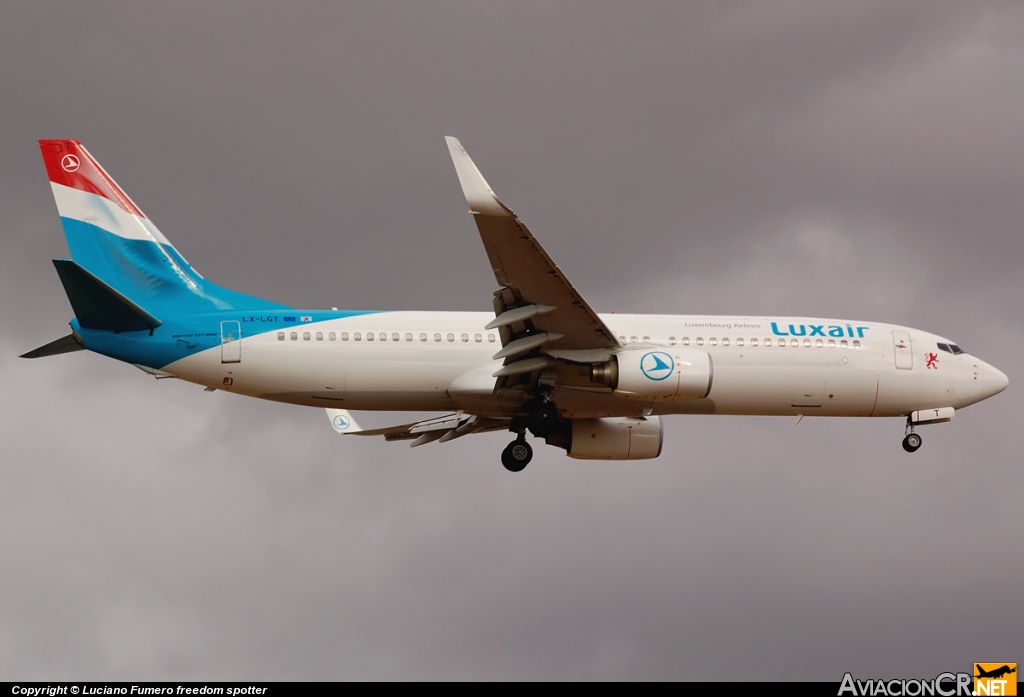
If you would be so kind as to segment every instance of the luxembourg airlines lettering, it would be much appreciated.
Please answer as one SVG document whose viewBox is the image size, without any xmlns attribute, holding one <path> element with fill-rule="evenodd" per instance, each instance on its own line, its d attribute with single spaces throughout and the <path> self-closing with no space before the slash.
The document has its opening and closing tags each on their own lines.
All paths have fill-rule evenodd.
<svg viewBox="0 0 1024 697">
<path fill-rule="evenodd" d="M 778 336 L 821 336 L 863 338 L 864 332 L 869 327 L 862 326 L 854 327 L 849 324 L 845 325 L 845 332 L 844 327 L 835 325 L 830 326 L 820 325 L 798 325 L 788 324 L 789 332 L 784 331 L 779 328 L 776 322 L 772 322 L 771 325 L 773 333 Z"/>
</svg>

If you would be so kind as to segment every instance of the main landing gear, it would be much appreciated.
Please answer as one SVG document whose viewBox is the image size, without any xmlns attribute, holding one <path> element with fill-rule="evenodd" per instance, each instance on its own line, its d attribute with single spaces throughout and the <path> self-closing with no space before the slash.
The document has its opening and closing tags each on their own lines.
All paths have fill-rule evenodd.
<svg viewBox="0 0 1024 697">
<path fill-rule="evenodd" d="M 922 440 L 920 436 L 914 432 L 914 425 L 908 417 L 905 433 L 905 437 L 902 442 L 902 446 L 906 452 L 911 453 L 915 452 L 922 446 Z"/>
<path fill-rule="evenodd" d="M 546 394 L 525 404 L 526 416 L 515 419 L 510 430 L 517 433 L 517 439 L 506 446 L 501 455 L 501 460 L 504 467 L 511 472 L 520 472 L 529 464 L 533 456 L 533 449 L 526 440 L 527 429 L 536 437 L 543 438 L 550 444 L 557 433 L 565 425 L 549 395 Z"/>
<path fill-rule="evenodd" d="M 559 424 L 560 417 L 556 407 L 553 402 L 546 398 L 542 399 L 533 403 L 528 405 L 528 413 L 526 424 L 530 431 L 537 437 L 543 438 L 550 434 Z"/>
<path fill-rule="evenodd" d="M 509 472 L 520 472 L 527 466 L 532 459 L 533 455 L 533 449 L 521 434 L 516 440 L 508 444 L 501 453 L 501 460 L 503 465 Z"/>
</svg>

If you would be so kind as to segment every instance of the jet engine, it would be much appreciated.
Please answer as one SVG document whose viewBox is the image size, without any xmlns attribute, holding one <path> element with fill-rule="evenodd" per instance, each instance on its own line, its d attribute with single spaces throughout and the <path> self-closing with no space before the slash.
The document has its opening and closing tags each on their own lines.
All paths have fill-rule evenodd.
<svg viewBox="0 0 1024 697">
<path fill-rule="evenodd" d="M 546 438 L 547 443 L 565 448 L 569 456 L 578 459 L 605 460 L 629 460 L 652 459 L 660 456 L 663 440 L 663 431 L 660 418 L 655 416 L 644 418 L 618 417 L 587 419 L 572 419 L 568 431 Z"/>
<path fill-rule="evenodd" d="M 711 390 L 713 378 L 713 365 L 709 354 L 703 351 L 673 347 L 652 348 L 646 349 L 633 349 L 617 352 L 609 361 L 595 365 L 591 369 L 591 379 L 595 382 L 612 388 L 616 395 L 648 401 L 680 401 L 706 398 Z"/>
</svg>

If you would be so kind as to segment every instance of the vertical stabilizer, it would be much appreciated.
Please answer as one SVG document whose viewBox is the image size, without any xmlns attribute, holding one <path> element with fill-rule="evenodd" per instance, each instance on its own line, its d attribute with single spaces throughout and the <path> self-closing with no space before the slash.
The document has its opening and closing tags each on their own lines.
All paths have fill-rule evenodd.
<svg viewBox="0 0 1024 697">
<path fill-rule="evenodd" d="M 40 148 L 72 258 L 81 267 L 128 299 L 156 315 L 203 312 L 238 308 L 273 307 L 277 305 L 219 287 L 204 279 L 180 254 L 171 243 L 93 157 L 80 142 L 73 140 L 40 140 Z"/>
</svg>

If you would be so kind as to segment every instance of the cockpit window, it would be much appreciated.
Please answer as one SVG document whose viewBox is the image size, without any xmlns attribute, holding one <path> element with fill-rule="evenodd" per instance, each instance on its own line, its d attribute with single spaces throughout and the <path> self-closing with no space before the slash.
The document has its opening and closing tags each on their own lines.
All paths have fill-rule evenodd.
<svg viewBox="0 0 1024 697">
<path fill-rule="evenodd" d="M 951 353 L 955 355 L 959 355 L 965 353 L 960 347 L 954 344 L 937 343 L 938 348 L 943 351 Z"/>
<path fill-rule="evenodd" d="M 940 350 L 947 352 L 952 353 L 952 349 L 946 344 L 942 343 L 938 343 L 937 345 Z"/>
<path fill-rule="evenodd" d="M 950 348 L 955 355 L 959 355 L 965 353 L 959 346 L 952 344 L 950 344 Z"/>
</svg>

